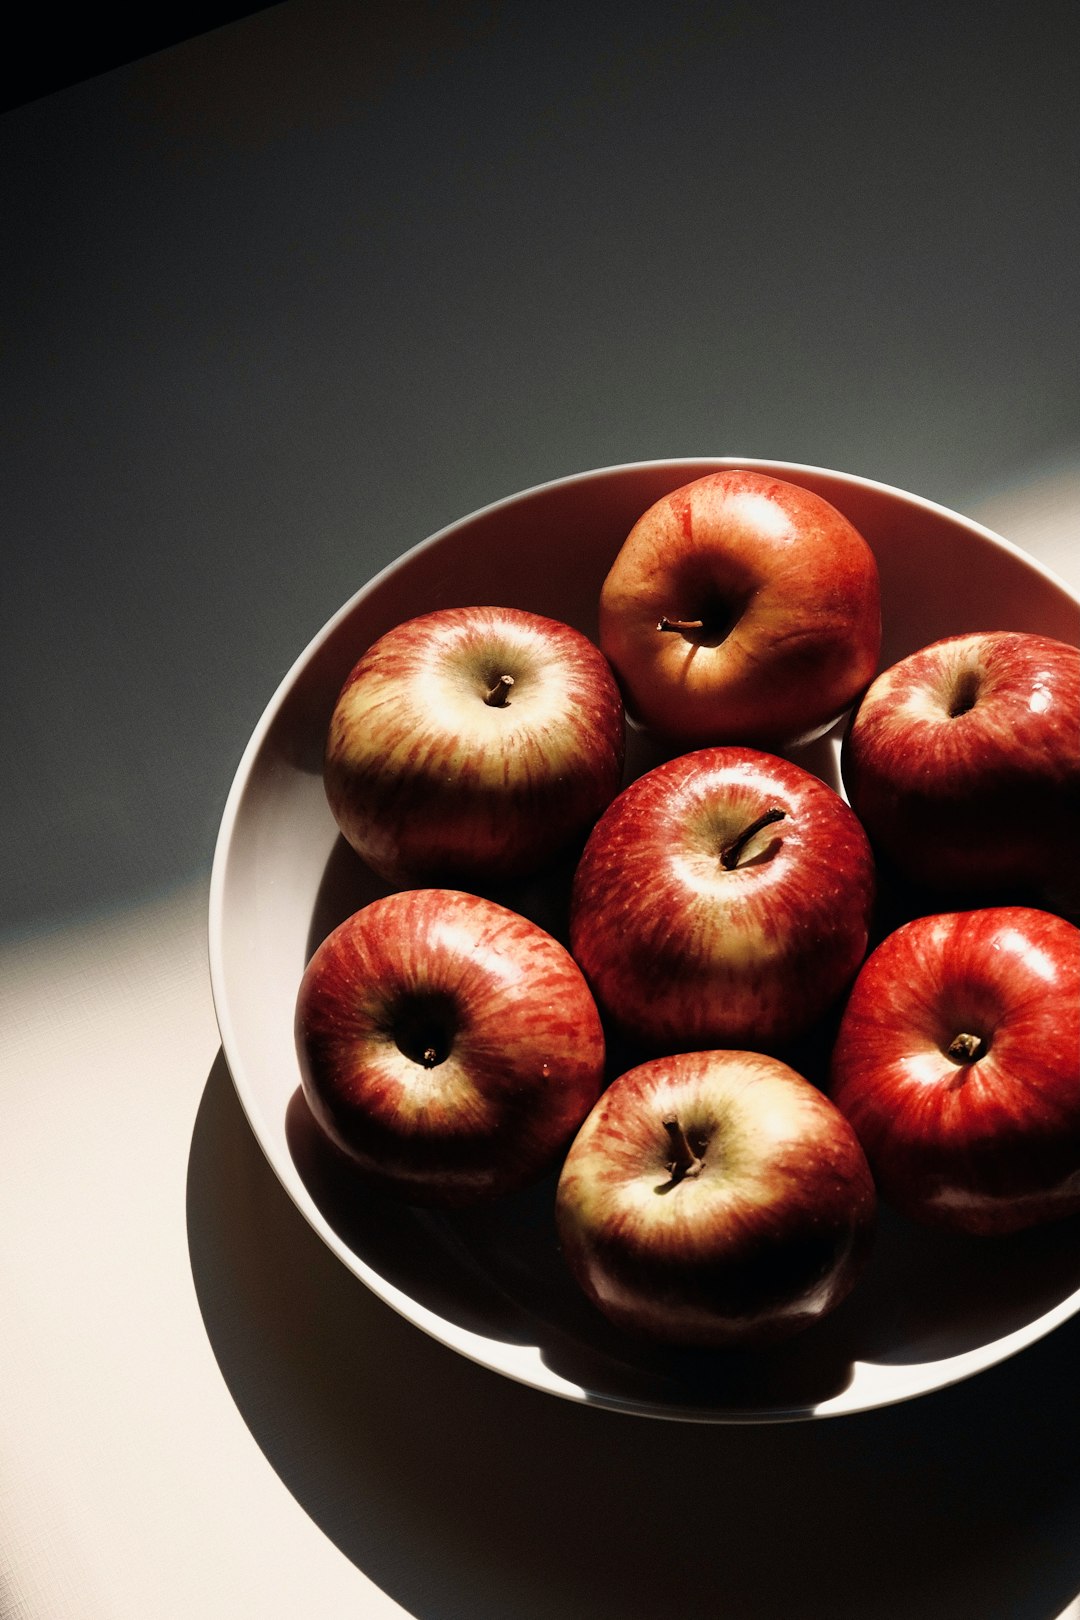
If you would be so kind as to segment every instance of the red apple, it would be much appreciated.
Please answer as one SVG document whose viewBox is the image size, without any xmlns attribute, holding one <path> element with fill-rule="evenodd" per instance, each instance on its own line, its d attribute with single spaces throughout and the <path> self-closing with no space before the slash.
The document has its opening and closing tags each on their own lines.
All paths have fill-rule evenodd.
<svg viewBox="0 0 1080 1620">
<path fill-rule="evenodd" d="M 879 944 L 860 972 L 843 1015 L 833 1055 L 828 1091 L 858 1133 L 883 1198 L 918 1221 L 975 1234 L 1009 1233 L 1080 1209 L 1080 930 L 1052 913 L 1012 906 L 921 917 L 902 926 Z"/>
<path fill-rule="evenodd" d="M 807 1031 L 847 989 L 866 953 L 874 892 L 874 868 L 867 840 L 853 812 L 827 784 L 789 761 L 746 748 L 712 748 L 680 756 L 641 776 L 622 792 L 595 825 L 576 870 L 571 897 L 570 945 L 599 1002 L 620 1028 L 655 1051 L 733 1045 L 771 1049 Z"/>
<path fill-rule="evenodd" d="M 755 1345 L 778 1339 L 818 1321 L 848 1294 L 868 1256 L 876 1212 L 875 1190 L 865 1158 L 851 1127 L 823 1094 L 784 1063 L 757 1053 L 707 1050 L 651 1060 L 621 1075 L 600 1098 L 570 1147 L 559 1180 L 555 1210 L 564 1258 L 586 1294 L 617 1326 L 657 1340 L 687 1346 Z"/>
<path fill-rule="evenodd" d="M 488 900 L 452 890 L 413 890 L 376 900 L 337 927 L 316 950 L 302 978 L 294 1027 L 304 1093 L 316 1121 L 370 1183 L 412 1202 L 451 1206 L 492 1198 L 537 1179 L 554 1165 L 596 1099 L 603 1082 L 605 1050 L 599 1015 L 581 973 L 566 950 L 536 924 Z"/>
<path fill-rule="evenodd" d="M 601 589 L 599 643 L 618 675 L 631 716 L 646 728 L 690 747 L 716 743 L 746 743 L 773 749 L 808 740 L 831 726 L 866 686 L 877 668 L 881 635 L 878 569 L 869 545 L 845 517 L 817 494 L 777 478 L 745 469 L 709 474 L 663 497 L 638 520 L 622 547 Z"/>
<path fill-rule="evenodd" d="M 1037 898 L 1050 909 L 1064 870 L 1073 865 L 1080 840 L 1080 649 L 1038 634 L 998 631 L 952 636 L 913 653 L 877 677 L 856 710 L 842 749 L 842 773 L 847 795 L 874 844 L 903 878 L 935 890 L 985 901 L 991 896 Z"/>
<path fill-rule="evenodd" d="M 345 838 L 377 874 L 395 885 L 431 881 L 471 886 L 530 874 L 581 841 L 621 784 L 624 749 L 624 717 L 618 688 L 603 655 L 582 633 L 557 621 L 509 608 L 475 607 L 439 610 L 404 622 L 378 639 L 356 664 L 343 687 L 330 722 L 324 770 L 328 802 Z"/>
</svg>

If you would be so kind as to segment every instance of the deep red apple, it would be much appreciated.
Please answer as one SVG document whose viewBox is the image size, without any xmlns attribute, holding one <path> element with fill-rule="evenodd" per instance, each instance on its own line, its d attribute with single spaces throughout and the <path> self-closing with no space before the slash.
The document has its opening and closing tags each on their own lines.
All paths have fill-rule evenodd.
<svg viewBox="0 0 1080 1620">
<path fill-rule="evenodd" d="M 917 918 L 888 936 L 871 954 L 856 980 L 843 1016 L 833 1054 L 829 1093 L 859 1135 L 883 1198 L 916 1220 L 975 1234 L 1009 1233 L 1080 1209 L 1080 930 L 1056 915 L 1025 907 L 1000 907 Z"/>
<path fill-rule="evenodd" d="M 337 927 L 316 950 L 302 978 L 294 1028 L 304 1093 L 317 1122 L 371 1184 L 411 1202 L 451 1206 L 474 1203 L 525 1185 L 551 1169 L 595 1101 L 603 1082 L 605 1050 L 599 1015 L 582 976 L 566 949 L 535 924 L 491 901 L 455 891 L 413 889 L 375 901 Z"/>
<path fill-rule="evenodd" d="M 781 1338 L 821 1319 L 848 1294 L 868 1257 L 876 1213 L 876 1195 L 863 1152 L 849 1124 L 820 1091 L 786 1065 L 767 1056 L 739 1051 L 705 1051 L 655 1059 L 620 1075 L 597 1102 L 569 1149 L 558 1184 L 556 1210 L 562 1252 L 583 1290 L 617 1326 L 656 1340 L 687 1346 L 757 1345 Z"/>
<path fill-rule="evenodd" d="M 987 899 L 1004 893 L 1039 900 L 1050 910 L 1080 847 L 1080 649 L 1037 634 L 999 631 L 952 636 L 913 653 L 877 677 L 856 710 L 842 749 L 842 774 L 847 794 L 875 846 L 903 877 L 937 891 Z"/>
<path fill-rule="evenodd" d="M 817 494 L 772 476 L 745 469 L 708 474 L 663 497 L 638 520 L 622 547 L 601 589 L 599 643 L 618 675 L 631 716 L 648 729 L 692 747 L 718 743 L 747 743 L 773 750 L 804 741 L 828 729 L 863 690 L 876 671 L 881 637 L 878 568 L 870 546 L 842 514 Z"/>
<path fill-rule="evenodd" d="M 344 836 L 376 873 L 395 885 L 428 881 L 468 886 L 528 875 L 580 842 L 620 786 L 624 753 L 624 716 L 617 684 L 602 654 L 581 632 L 554 620 L 505 607 L 443 609 L 406 621 L 375 641 L 352 670 L 334 708 L 324 757 L 327 799 Z"/>
<path fill-rule="evenodd" d="M 874 867 L 867 839 L 849 806 L 821 780 L 785 759 L 744 748 L 714 748 L 679 756 L 638 778 L 619 795 L 593 828 L 575 873 L 571 899 L 570 946 L 599 1002 L 620 1028 L 656 1051 L 732 1045 L 771 1049 L 807 1031 L 849 986 L 866 953 L 874 893 Z"/>
</svg>

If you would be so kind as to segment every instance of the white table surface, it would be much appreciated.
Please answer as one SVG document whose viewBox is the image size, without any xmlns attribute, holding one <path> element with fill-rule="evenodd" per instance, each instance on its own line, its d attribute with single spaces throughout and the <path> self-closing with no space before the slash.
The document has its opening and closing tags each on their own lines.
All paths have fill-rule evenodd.
<svg viewBox="0 0 1080 1620">
<path fill-rule="evenodd" d="M 204 946 L 209 862 L 222 803 L 245 740 L 281 674 L 329 613 L 380 565 L 454 516 L 549 476 L 649 455 L 747 454 L 816 462 L 887 479 L 979 516 L 1080 585 L 1080 459 L 1075 362 L 1076 133 L 1067 62 L 1077 34 L 1071 7 L 901 7 L 885 21 L 848 5 L 571 10 L 500 6 L 353 7 L 296 0 L 191 44 L 0 120 L 4 218 L 2 707 L 5 763 L 0 970 L 0 1615 L 7 1620 L 219 1620 L 416 1616 L 420 1620 L 636 1620 L 636 1616 L 1043 1620 L 1080 1615 L 1080 1322 L 973 1380 L 904 1407 L 791 1427 L 694 1428 L 594 1411 L 539 1395 L 450 1354 L 378 1303 L 322 1248 L 278 1186 L 240 1112 L 216 1033 Z"/>
</svg>

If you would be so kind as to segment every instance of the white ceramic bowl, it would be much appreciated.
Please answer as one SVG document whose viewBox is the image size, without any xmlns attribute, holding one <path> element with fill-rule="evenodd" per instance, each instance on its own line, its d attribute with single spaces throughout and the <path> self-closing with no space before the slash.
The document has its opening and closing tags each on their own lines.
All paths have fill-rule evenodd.
<svg viewBox="0 0 1080 1620">
<path fill-rule="evenodd" d="M 1080 606 L 1063 585 L 1007 541 L 934 503 L 866 479 L 789 463 L 716 458 L 631 464 L 563 478 L 494 503 L 425 540 L 359 590 L 302 653 L 265 710 L 239 765 L 223 817 L 213 867 L 210 909 L 210 974 L 224 1051 L 248 1120 L 277 1176 L 317 1234 L 364 1284 L 423 1331 L 495 1371 L 565 1398 L 654 1416 L 716 1422 L 793 1420 L 872 1408 L 932 1391 L 997 1363 L 1040 1337 L 1080 1308 L 1080 1223 L 1075 1221 L 994 1243 L 922 1234 L 886 1214 L 871 1268 L 849 1300 L 825 1324 L 769 1353 L 712 1356 L 640 1350 L 611 1330 L 576 1291 L 555 1248 L 551 1211 L 554 1181 L 484 1211 L 449 1217 L 386 1203 L 352 1188 L 324 1151 L 299 1095 L 291 1016 L 302 971 L 316 944 L 336 923 L 383 890 L 340 839 L 323 795 L 320 761 L 328 718 L 345 674 L 371 640 L 404 618 L 442 606 L 497 603 L 549 614 L 594 635 L 598 593 L 605 573 L 635 519 L 665 492 L 721 466 L 753 466 L 812 488 L 845 512 L 875 548 L 883 583 L 884 665 L 946 633 L 1011 627 L 1080 642 Z M 802 760 L 837 785 L 835 737 Z M 647 754 L 631 749 L 632 770 L 651 763 Z"/>
</svg>

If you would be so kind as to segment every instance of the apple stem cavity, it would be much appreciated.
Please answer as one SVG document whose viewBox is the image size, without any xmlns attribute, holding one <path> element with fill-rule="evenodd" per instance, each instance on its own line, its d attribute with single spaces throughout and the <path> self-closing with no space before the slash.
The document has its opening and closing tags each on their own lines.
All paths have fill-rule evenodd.
<svg viewBox="0 0 1080 1620">
<path fill-rule="evenodd" d="M 504 674 L 499 676 L 495 683 L 485 692 L 484 701 L 488 706 L 497 707 L 502 707 L 506 705 L 511 688 L 515 685 L 514 677 Z"/>
<path fill-rule="evenodd" d="M 955 684 L 948 709 L 949 717 L 955 719 L 971 711 L 975 706 L 979 696 L 981 684 L 979 672 L 973 669 L 967 669 L 962 672 Z"/>
<path fill-rule="evenodd" d="M 786 812 L 779 807 L 773 806 L 768 809 L 721 849 L 720 856 L 721 864 L 725 870 L 734 870 L 746 845 L 754 835 L 765 827 L 785 818 Z"/>
<path fill-rule="evenodd" d="M 699 631 L 705 628 L 703 619 L 683 619 L 664 616 L 657 622 L 657 630 L 664 632 L 676 632 Z"/>
<path fill-rule="evenodd" d="M 669 1139 L 673 1155 L 669 1164 L 672 1180 L 677 1183 L 685 1177 L 697 1177 L 704 1169 L 704 1161 L 694 1153 L 688 1138 L 676 1115 L 672 1114 L 664 1117 L 662 1122 Z"/>
<path fill-rule="evenodd" d="M 981 1036 L 963 1032 L 956 1035 L 947 1047 L 947 1056 L 959 1065 L 976 1061 L 985 1051 L 985 1044 Z"/>
</svg>

